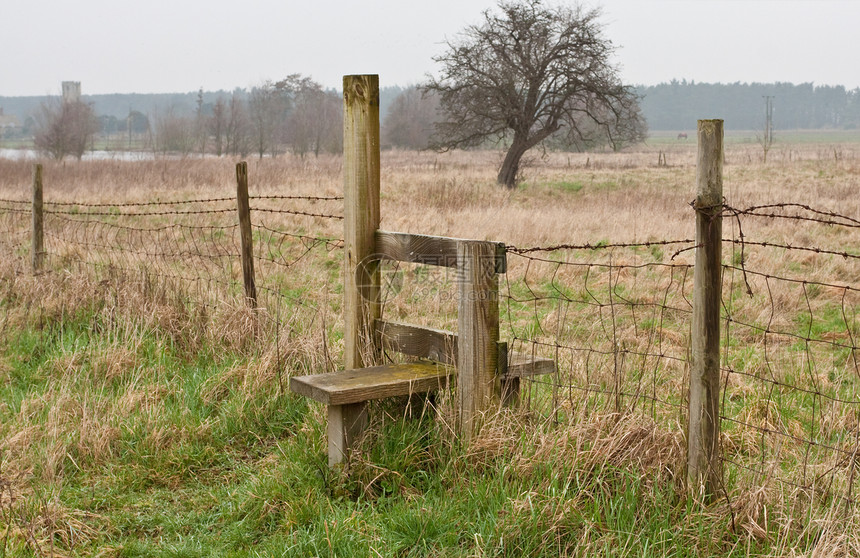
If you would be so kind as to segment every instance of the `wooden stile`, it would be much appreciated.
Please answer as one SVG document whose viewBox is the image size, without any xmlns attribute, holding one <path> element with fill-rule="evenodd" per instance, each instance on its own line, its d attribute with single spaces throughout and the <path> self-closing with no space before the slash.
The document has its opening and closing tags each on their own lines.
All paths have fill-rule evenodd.
<svg viewBox="0 0 860 558">
<path fill-rule="evenodd" d="M 377 76 L 344 76 L 344 371 L 290 378 L 290 390 L 328 405 L 328 454 L 330 466 L 343 462 L 367 425 L 366 401 L 388 397 L 418 394 L 457 383 L 459 427 L 462 436 L 468 441 L 479 431 L 484 413 L 498 409 L 502 382 L 516 395 L 520 378 L 556 370 L 553 361 L 507 354 L 507 345 L 499 342 L 499 311 L 498 274 L 506 272 L 506 249 L 503 243 L 384 231 L 378 230 L 380 217 L 379 93 Z M 379 261 L 386 260 L 456 268 L 459 287 L 459 310 L 458 333 L 381 320 Z M 384 348 L 424 360 L 376 367 Z"/>
<path fill-rule="evenodd" d="M 349 370 L 334 374 L 326 373 L 292 378 L 291 389 L 297 393 L 311 398 L 328 405 L 339 406 L 358 403 L 366 401 L 425 392 L 445 387 L 454 373 L 453 367 L 430 361 L 417 361 L 417 362 Z"/>
<path fill-rule="evenodd" d="M 380 316 L 378 258 L 374 257 L 376 250 L 376 233 L 380 220 L 379 87 L 377 75 L 344 76 L 344 193 L 345 309 L 345 369 L 359 368 L 372 364 L 376 357 L 374 350 L 368 342 L 373 321 Z"/>
</svg>

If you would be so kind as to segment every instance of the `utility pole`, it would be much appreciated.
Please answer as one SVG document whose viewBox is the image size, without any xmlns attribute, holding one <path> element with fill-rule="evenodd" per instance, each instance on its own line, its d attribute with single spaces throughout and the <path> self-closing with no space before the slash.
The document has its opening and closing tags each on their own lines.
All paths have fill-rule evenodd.
<svg viewBox="0 0 860 558">
<path fill-rule="evenodd" d="M 773 102 L 774 96 L 763 96 L 766 101 L 766 116 L 765 139 L 769 146 L 773 141 Z"/>
<path fill-rule="evenodd" d="M 765 113 L 765 120 L 764 137 L 759 141 L 762 145 L 764 154 L 764 162 L 766 162 L 767 154 L 773 142 L 773 102 L 774 96 L 767 95 L 762 97 L 766 100 Z"/>
<path fill-rule="evenodd" d="M 129 112 L 127 120 L 128 142 L 128 151 L 132 151 L 132 124 L 133 120 L 132 115 L 132 109 L 130 105 Z"/>
</svg>

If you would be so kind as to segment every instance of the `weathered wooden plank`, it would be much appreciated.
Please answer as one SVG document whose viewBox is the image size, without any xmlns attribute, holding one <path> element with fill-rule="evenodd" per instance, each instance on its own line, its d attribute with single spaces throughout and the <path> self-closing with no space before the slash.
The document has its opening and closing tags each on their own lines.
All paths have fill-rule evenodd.
<svg viewBox="0 0 860 558">
<path fill-rule="evenodd" d="M 376 231 L 376 250 L 379 258 L 410 263 L 416 263 L 453 268 L 457 268 L 457 248 L 459 243 L 467 240 L 446 237 L 407 233 L 380 231 Z M 468 240 L 468 242 L 484 242 L 489 246 L 488 250 L 494 260 L 495 273 L 506 273 L 506 246 L 500 242 Z"/>
<path fill-rule="evenodd" d="M 376 320 L 375 329 L 383 348 L 411 356 L 427 359 L 449 365 L 455 365 L 457 357 L 457 335 L 448 331 L 383 320 Z"/>
<path fill-rule="evenodd" d="M 541 357 L 534 357 L 531 355 L 519 353 L 509 353 L 508 359 L 507 372 L 502 376 L 505 378 L 521 378 L 554 373 L 556 369 L 554 360 Z"/>
<path fill-rule="evenodd" d="M 343 405 L 384 398 L 424 392 L 445 387 L 449 379 L 454 373 L 453 367 L 426 361 L 410 363 L 378 366 L 367 368 L 340 371 L 332 373 L 291 377 L 290 382 L 290 390 L 329 405 Z"/>
<path fill-rule="evenodd" d="M 458 352 L 458 335 L 449 331 L 384 320 L 375 320 L 375 331 L 383 347 L 388 350 L 396 351 L 402 354 L 431 360 L 450 365 L 456 365 Z M 514 352 L 508 354 L 505 342 L 499 342 L 499 367 L 498 374 L 503 378 L 518 378 L 555 373 L 555 362 L 551 359 Z"/>
<path fill-rule="evenodd" d="M 554 360 L 520 353 L 511 353 L 507 355 L 508 361 L 506 371 L 501 374 L 501 394 L 503 406 L 512 408 L 519 406 L 521 387 L 521 379 L 534 376 L 554 373 L 556 368 Z"/>
</svg>

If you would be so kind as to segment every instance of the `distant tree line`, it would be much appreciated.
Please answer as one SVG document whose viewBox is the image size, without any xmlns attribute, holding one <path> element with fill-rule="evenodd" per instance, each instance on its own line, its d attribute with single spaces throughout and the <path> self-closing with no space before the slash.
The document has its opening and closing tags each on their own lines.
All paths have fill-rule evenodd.
<svg viewBox="0 0 860 558">
<path fill-rule="evenodd" d="M 763 84 L 758 83 L 711 84 L 672 80 L 672 82 L 651 86 L 639 86 L 634 90 L 640 98 L 640 109 L 649 130 L 695 130 L 697 120 L 705 118 L 720 118 L 725 120 L 727 128 L 739 130 L 762 130 L 765 123 L 765 96 L 773 96 L 773 125 L 777 130 L 802 129 L 855 129 L 860 127 L 860 88 L 849 90 L 842 86 L 816 86 L 810 83 L 796 85 L 788 83 Z M 383 141 L 385 145 L 410 149 L 424 149 L 430 144 L 435 124 L 438 120 L 439 101 L 435 96 L 422 95 L 420 87 L 414 86 L 401 90 L 390 104 L 382 126 Z M 553 135 L 544 142 L 545 148 L 561 150 L 579 150 L 605 147 L 608 142 L 595 139 L 590 142 L 571 143 Z"/>
<path fill-rule="evenodd" d="M 308 77 L 295 74 L 278 81 L 267 81 L 249 89 L 175 94 L 120 94 L 83 96 L 82 104 L 64 108 L 57 98 L 33 97 L 0 97 L 0 104 L 7 114 L 17 114 L 24 126 L 19 130 L 6 132 L 6 138 L 32 137 L 38 148 L 53 156 L 77 156 L 94 147 L 99 137 L 123 137 L 156 151 L 183 153 L 205 152 L 219 155 L 264 156 L 289 150 L 301 155 L 340 151 L 342 138 L 341 93 L 325 89 Z M 699 118 L 723 117 L 729 129 L 761 130 L 765 122 L 765 96 L 773 96 L 773 123 L 776 130 L 832 128 L 854 129 L 860 126 L 860 89 L 849 90 L 842 86 L 780 83 L 771 84 L 755 83 L 714 84 L 677 80 L 652 86 L 638 86 L 634 91 L 640 98 L 640 108 L 650 130 L 693 130 Z M 389 86 L 381 89 L 382 140 L 384 147 L 422 150 L 430 146 L 434 128 L 441 118 L 438 95 L 416 86 Z M 579 150 L 607 146 L 598 139 L 573 145 L 564 137 L 551 136 L 543 142 L 546 149 Z"/>
<path fill-rule="evenodd" d="M 684 130 L 695 129 L 697 119 L 710 118 L 720 118 L 725 120 L 727 128 L 749 130 L 762 129 L 765 121 L 765 96 L 773 96 L 773 124 L 776 129 L 854 129 L 860 126 L 860 88 L 849 90 L 842 86 L 816 86 L 810 82 L 797 85 L 789 83 L 752 83 L 714 84 L 673 80 L 659 85 L 637 87 L 637 93 L 642 97 L 641 108 L 651 130 Z"/>
<path fill-rule="evenodd" d="M 156 110 L 151 129 L 155 151 L 167 153 L 207 153 L 245 157 L 252 154 L 262 157 L 290 151 L 303 157 L 307 154 L 336 153 L 342 150 L 341 98 L 337 92 L 324 90 L 322 86 L 308 77 L 294 74 L 277 81 L 266 81 L 248 91 L 236 90 L 229 95 L 221 93 L 207 103 L 202 89 L 198 94 L 193 112 L 180 111 L 171 106 L 164 112 Z"/>
<path fill-rule="evenodd" d="M 262 157 L 290 151 L 303 157 L 308 154 L 335 153 L 342 151 L 342 102 L 339 92 L 327 90 L 309 77 L 294 74 L 277 81 L 266 81 L 246 91 L 238 89 L 230 93 L 205 94 L 200 89 L 192 106 L 185 102 L 151 107 L 148 114 L 129 109 L 127 115 L 96 114 L 96 103 L 91 100 L 70 102 L 54 97 L 43 99 L 34 114 L 26 119 L 21 134 L 32 136 L 35 147 L 47 155 L 59 159 L 70 156 L 80 159 L 87 150 L 100 146 L 132 146 L 166 154 L 205 154 L 245 156 L 253 154 Z"/>
</svg>

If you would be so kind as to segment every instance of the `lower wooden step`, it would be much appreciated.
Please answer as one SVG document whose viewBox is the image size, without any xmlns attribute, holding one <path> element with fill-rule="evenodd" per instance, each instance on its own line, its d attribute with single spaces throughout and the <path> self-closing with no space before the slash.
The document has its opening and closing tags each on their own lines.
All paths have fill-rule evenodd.
<svg viewBox="0 0 860 558">
<path fill-rule="evenodd" d="M 382 398 L 426 392 L 445 387 L 454 374 L 454 367 L 428 361 L 420 361 L 409 363 L 379 366 L 320 374 L 291 377 L 290 382 L 290 390 L 328 405 L 344 405 Z"/>
<path fill-rule="evenodd" d="M 540 357 L 536 357 L 526 354 L 513 352 L 509 355 L 508 360 L 507 371 L 502 377 L 503 379 L 518 378 L 524 378 L 537 375 L 552 374 L 555 372 L 555 362 L 551 359 Z"/>
</svg>

